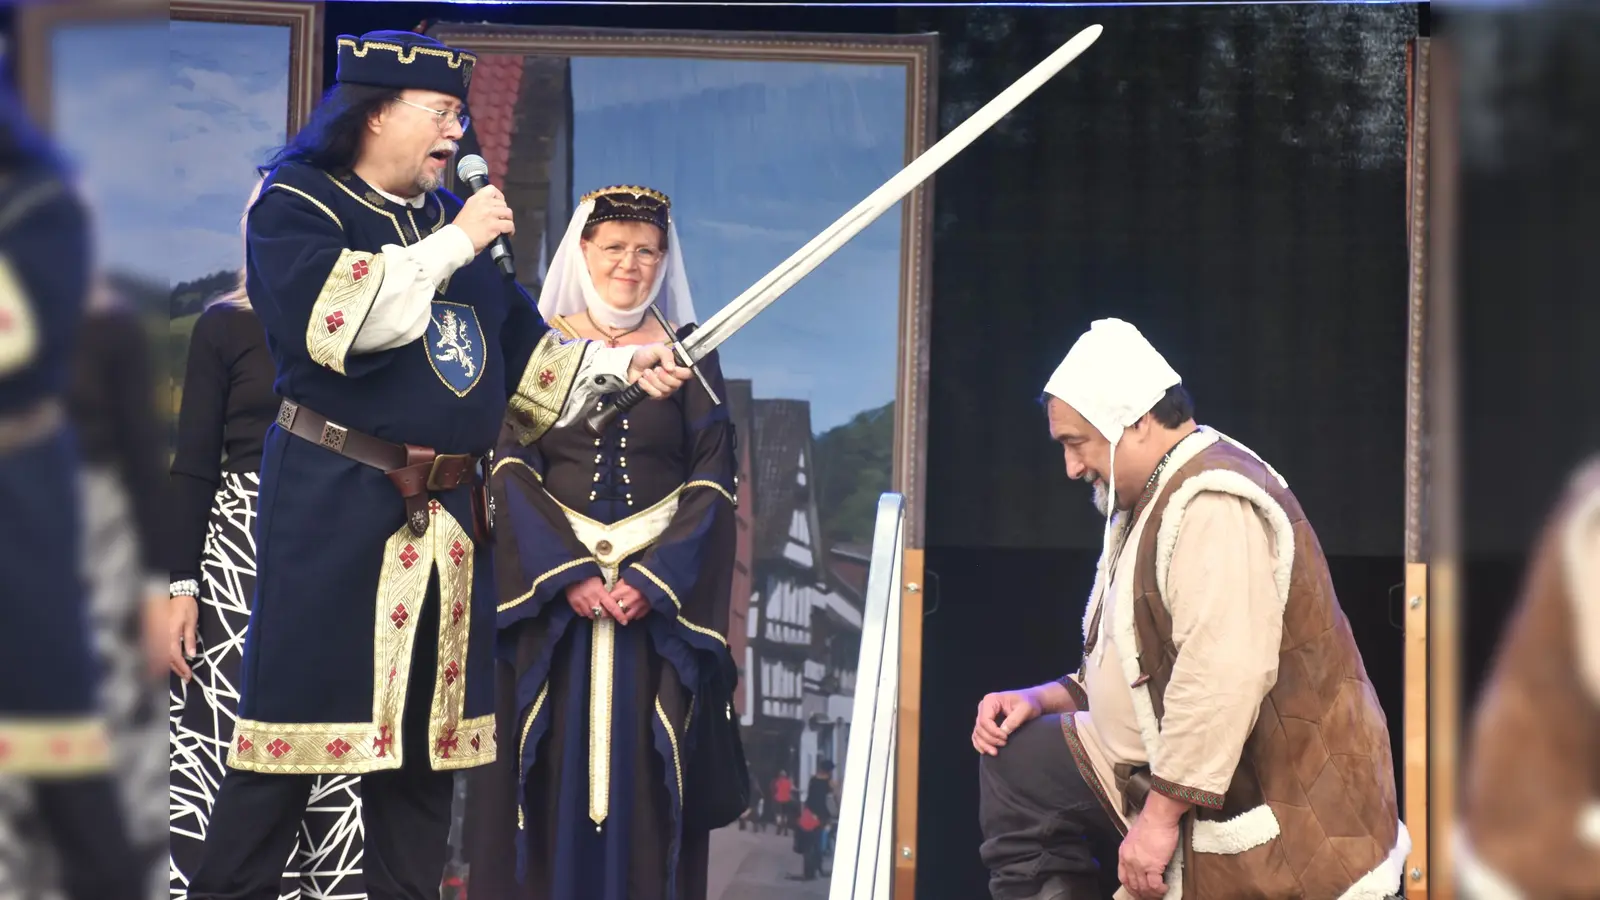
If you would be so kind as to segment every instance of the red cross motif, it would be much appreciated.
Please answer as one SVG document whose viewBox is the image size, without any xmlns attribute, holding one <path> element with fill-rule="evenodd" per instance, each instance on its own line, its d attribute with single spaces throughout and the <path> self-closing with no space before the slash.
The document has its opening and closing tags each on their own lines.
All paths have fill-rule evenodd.
<svg viewBox="0 0 1600 900">
<path fill-rule="evenodd" d="M 352 750 L 352 746 L 347 742 L 341 738 L 336 738 L 326 746 L 327 752 L 335 758 L 341 758 Z"/>
<path fill-rule="evenodd" d="M 456 736 L 454 727 L 449 727 L 444 734 L 436 743 L 436 749 L 442 758 L 446 759 L 450 759 L 450 753 L 456 749 L 459 744 L 459 740 Z"/>
<path fill-rule="evenodd" d="M 472 748 L 476 751 L 481 749 L 481 736 L 475 735 L 470 741 Z"/>
<path fill-rule="evenodd" d="M 351 270 L 352 280 L 358 282 L 368 275 L 370 270 L 367 260 L 358 260 L 351 265 Z"/>
<path fill-rule="evenodd" d="M 65 738 L 56 738 L 51 742 L 50 749 L 51 754 L 59 759 L 64 758 L 70 755 L 72 749 L 70 741 Z"/>
<path fill-rule="evenodd" d="M 411 543 L 408 543 L 400 553 L 398 558 L 406 569 L 413 567 L 420 557 L 419 553 Z"/>
<path fill-rule="evenodd" d="M 14 323 L 14 317 L 8 312 L 0 310 L 0 331 L 6 331 L 11 329 Z"/>
<path fill-rule="evenodd" d="M 396 628 L 403 628 L 409 617 L 409 613 L 404 604 L 402 603 L 396 605 L 390 617 Z"/>
<path fill-rule="evenodd" d="M 447 685 L 453 685 L 454 681 L 460 676 L 460 669 L 458 663 L 453 660 L 445 666 L 444 674 Z"/>
<path fill-rule="evenodd" d="M 374 750 L 376 751 L 376 756 L 380 758 L 386 757 L 389 751 L 393 746 L 394 739 L 390 732 L 390 728 L 386 725 L 380 727 L 380 736 L 373 739 Z"/>
<path fill-rule="evenodd" d="M 280 738 L 275 738 L 267 747 L 267 752 L 271 754 L 274 758 L 280 758 L 292 750 L 292 746 L 284 740 Z"/>
<path fill-rule="evenodd" d="M 325 317 L 325 323 L 329 334 L 336 333 L 345 323 L 345 318 L 342 311 L 335 311 Z"/>
<path fill-rule="evenodd" d="M 397 675 L 397 671 L 396 667 L 392 666 L 388 674 L 388 679 L 391 683 Z"/>
<path fill-rule="evenodd" d="M 541 388 L 548 388 L 554 382 L 556 377 L 553 370 L 548 368 L 541 371 L 538 377 L 538 382 Z"/>
<path fill-rule="evenodd" d="M 238 752 L 245 753 L 252 749 L 254 745 L 247 737 L 239 734 L 236 745 Z"/>
<path fill-rule="evenodd" d="M 464 606 L 459 600 L 454 602 L 452 609 L 452 625 L 458 625 L 465 610 Z"/>
<path fill-rule="evenodd" d="M 0 741 L 0 759 L 4 759 L 10 755 L 12 750 L 12 745 L 6 741 Z"/>
<path fill-rule="evenodd" d="M 465 555 L 465 550 L 459 539 L 452 544 L 449 555 L 455 565 L 459 567 Z"/>
<path fill-rule="evenodd" d="M 436 499 L 434 499 L 429 502 L 430 511 L 437 513 L 442 507 L 441 503 Z"/>
</svg>

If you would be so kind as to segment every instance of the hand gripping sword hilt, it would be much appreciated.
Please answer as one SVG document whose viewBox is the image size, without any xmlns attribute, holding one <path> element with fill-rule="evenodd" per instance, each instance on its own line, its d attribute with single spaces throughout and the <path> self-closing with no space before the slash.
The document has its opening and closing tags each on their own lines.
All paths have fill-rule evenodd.
<svg viewBox="0 0 1600 900">
<path fill-rule="evenodd" d="M 632 409 L 649 396 L 639 384 L 635 383 L 623 390 L 612 403 L 605 405 L 586 416 L 584 422 L 586 429 L 595 437 L 602 437 L 618 415 Z"/>
</svg>

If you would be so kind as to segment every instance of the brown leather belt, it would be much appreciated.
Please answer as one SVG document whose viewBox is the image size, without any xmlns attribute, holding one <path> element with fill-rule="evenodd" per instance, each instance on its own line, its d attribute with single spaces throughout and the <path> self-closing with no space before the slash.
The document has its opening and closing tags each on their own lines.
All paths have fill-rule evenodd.
<svg viewBox="0 0 1600 900">
<path fill-rule="evenodd" d="M 431 448 L 389 442 L 340 425 L 305 407 L 286 399 L 281 402 L 276 423 L 290 434 L 384 472 L 395 485 L 406 502 L 408 527 L 419 537 L 425 534 L 428 522 L 428 492 L 448 491 L 464 485 L 475 484 L 481 456 L 467 454 L 439 454 Z"/>
</svg>

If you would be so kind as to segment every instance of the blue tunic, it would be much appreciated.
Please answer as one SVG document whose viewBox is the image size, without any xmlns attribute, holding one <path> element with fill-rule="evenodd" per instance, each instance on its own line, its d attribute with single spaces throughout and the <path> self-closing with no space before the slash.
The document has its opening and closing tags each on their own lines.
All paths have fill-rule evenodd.
<svg viewBox="0 0 1600 900">
<path fill-rule="evenodd" d="M 0 775 L 64 776 L 101 772 L 110 766 L 106 738 L 97 703 L 98 670 L 87 621 L 87 599 L 80 566 L 80 525 L 76 447 L 66 423 L 63 396 L 93 264 L 89 257 L 88 221 L 83 205 L 53 168 L 7 172 L 0 180 L 0 511 L 0 681 Z"/>
<path fill-rule="evenodd" d="M 435 681 L 428 744 L 433 769 L 463 768 L 492 761 L 496 752 L 491 678 L 495 608 L 488 543 L 475 541 L 471 486 L 431 494 L 427 533 L 419 538 L 406 528 L 404 501 L 384 472 L 297 437 L 275 424 L 264 439 L 257 529 L 258 580 L 243 662 L 240 710 L 229 765 L 258 772 L 304 773 L 367 772 L 401 766 L 401 717 L 408 680 L 432 674 Z M 569 394 L 585 346 L 550 333 L 527 294 L 500 274 L 486 254 L 457 270 L 433 301 L 432 320 L 424 337 L 398 348 L 358 355 L 350 349 L 377 296 L 386 266 L 383 245 L 412 245 L 446 225 L 462 208 L 458 197 L 436 190 L 420 210 L 387 200 L 354 175 L 336 176 L 302 164 L 284 164 L 270 173 L 247 221 L 247 291 L 265 327 L 279 394 L 344 426 L 388 441 L 430 447 L 442 454 L 482 454 L 493 447 L 509 405 L 530 438 L 552 425 Z M 438 657 L 412 659 L 419 626 L 438 629 Z M 425 603 L 440 614 L 423 618 Z"/>
</svg>

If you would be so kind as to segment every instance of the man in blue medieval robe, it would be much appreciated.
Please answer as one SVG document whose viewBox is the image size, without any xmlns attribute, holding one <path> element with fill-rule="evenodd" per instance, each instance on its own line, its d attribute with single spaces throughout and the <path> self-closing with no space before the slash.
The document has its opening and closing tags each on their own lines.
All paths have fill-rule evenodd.
<svg viewBox="0 0 1600 900">
<path fill-rule="evenodd" d="M 469 120 L 465 107 L 475 56 L 410 31 L 338 37 L 337 83 L 306 126 L 268 166 L 259 198 L 248 213 L 246 290 L 265 327 L 282 406 L 265 442 L 256 528 L 258 581 L 244 654 L 239 718 L 201 861 L 188 889 L 190 899 L 274 898 L 315 775 L 359 772 L 365 833 L 364 876 L 372 900 L 436 898 L 447 853 L 453 770 L 488 764 L 496 758 L 492 671 L 496 612 L 483 489 L 484 457 L 507 419 L 525 443 L 574 420 L 632 381 L 657 398 L 672 394 L 690 375 L 663 345 L 611 348 L 563 337 L 546 326 L 531 299 L 482 251 L 514 225 L 501 192 L 485 186 L 464 203 L 440 187 Z"/>
<path fill-rule="evenodd" d="M 132 900 L 141 896 L 141 877 L 124 828 L 125 815 L 113 776 L 109 740 L 98 697 L 102 675 L 92 646 L 86 586 L 81 575 L 81 520 L 77 482 L 79 457 L 67 414 L 65 393 L 93 267 L 89 215 L 57 153 L 27 120 L 12 89 L 0 86 L 0 512 L 0 778 L 25 787 L 61 862 L 60 885 L 71 900 Z"/>
</svg>

